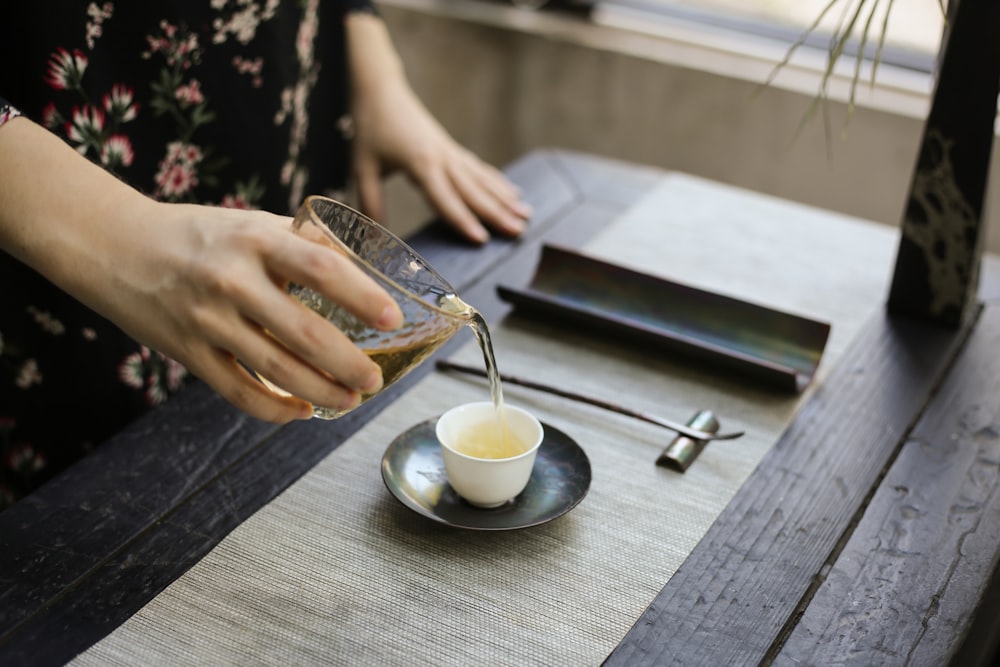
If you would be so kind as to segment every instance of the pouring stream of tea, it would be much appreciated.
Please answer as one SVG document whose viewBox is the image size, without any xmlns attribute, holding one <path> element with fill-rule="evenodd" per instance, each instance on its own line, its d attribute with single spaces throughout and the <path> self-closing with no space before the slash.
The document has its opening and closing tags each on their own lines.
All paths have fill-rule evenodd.
<svg viewBox="0 0 1000 667">
<path fill-rule="evenodd" d="M 509 434 L 504 405 L 501 377 L 497 367 L 490 331 L 487 322 L 480 312 L 460 299 L 457 295 L 449 294 L 442 297 L 439 306 L 442 310 L 469 318 L 468 325 L 472 330 L 482 352 L 490 389 L 491 398 L 496 412 L 498 429 L 501 443 L 508 442 Z"/>
</svg>

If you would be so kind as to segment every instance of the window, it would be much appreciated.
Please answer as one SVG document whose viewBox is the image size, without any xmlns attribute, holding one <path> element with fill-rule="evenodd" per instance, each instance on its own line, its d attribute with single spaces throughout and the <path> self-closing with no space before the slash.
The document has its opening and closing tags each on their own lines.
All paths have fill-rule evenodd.
<svg viewBox="0 0 1000 667">
<path fill-rule="evenodd" d="M 932 70 L 940 44 L 944 21 L 940 0 L 836 0 L 829 0 L 597 0 L 593 6 L 597 12 L 621 12 L 646 21 L 684 21 L 780 41 L 792 45 L 831 6 L 815 31 L 808 35 L 805 43 L 811 47 L 828 50 L 832 36 L 841 25 L 847 25 L 851 15 L 861 6 L 860 16 L 844 56 L 849 57 L 857 53 L 863 26 L 874 9 L 865 52 L 866 58 L 874 58 L 884 24 L 886 28 L 885 46 L 881 56 L 881 63 L 927 72 Z M 891 7 L 891 12 L 886 23 L 886 10 Z"/>
</svg>

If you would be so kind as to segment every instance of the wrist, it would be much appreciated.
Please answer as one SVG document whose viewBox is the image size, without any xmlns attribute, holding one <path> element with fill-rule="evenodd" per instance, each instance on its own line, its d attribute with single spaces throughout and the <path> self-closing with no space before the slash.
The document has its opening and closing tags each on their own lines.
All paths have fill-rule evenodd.
<svg viewBox="0 0 1000 667">
<path fill-rule="evenodd" d="M 348 13 L 345 18 L 345 29 L 348 64 L 352 93 L 357 97 L 379 94 L 385 88 L 400 84 L 408 85 L 403 64 L 394 46 L 384 21 L 376 15 L 364 13 Z"/>
</svg>

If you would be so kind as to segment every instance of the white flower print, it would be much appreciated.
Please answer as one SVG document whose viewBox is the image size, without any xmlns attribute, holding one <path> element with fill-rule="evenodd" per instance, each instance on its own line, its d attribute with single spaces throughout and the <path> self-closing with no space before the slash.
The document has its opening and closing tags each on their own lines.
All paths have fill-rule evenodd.
<svg viewBox="0 0 1000 667">
<path fill-rule="evenodd" d="M 162 356 L 167 366 L 166 380 L 167 388 L 171 391 L 175 391 L 179 389 L 188 375 L 187 367 L 168 357 Z"/>
<path fill-rule="evenodd" d="M 101 164 L 113 168 L 120 165 L 127 167 L 133 163 L 135 155 L 131 142 L 126 135 L 119 134 L 115 134 L 110 136 L 105 144 L 101 147 L 100 158 Z"/>
<path fill-rule="evenodd" d="M 143 387 L 144 365 L 141 353 L 137 352 L 129 355 L 125 358 L 119 367 L 118 373 L 119 377 L 125 385 L 138 389 Z"/>
<path fill-rule="evenodd" d="M 194 78 L 189 83 L 178 86 L 175 91 L 176 99 L 180 102 L 182 107 L 198 104 L 204 101 L 204 97 L 200 87 L 200 82 Z"/>
<path fill-rule="evenodd" d="M 231 34 L 240 44 L 247 44 L 255 38 L 257 30 L 260 24 L 273 18 L 279 4 L 279 0 L 269 0 L 262 7 L 250 0 L 237 0 L 233 3 L 213 1 L 212 8 L 222 12 L 231 4 L 234 8 L 228 19 L 220 18 L 216 19 L 213 24 L 215 31 L 213 42 L 218 44 L 225 43 Z"/>
<path fill-rule="evenodd" d="M 119 377 L 124 384 L 135 389 L 142 389 L 147 402 L 151 406 L 157 406 L 166 401 L 170 394 L 180 388 L 188 373 L 184 366 L 163 354 L 142 346 L 139 351 L 128 355 L 119 366 Z"/>
<path fill-rule="evenodd" d="M 60 48 L 54 53 L 49 62 L 49 67 L 46 81 L 51 87 L 58 90 L 79 88 L 80 84 L 89 62 L 87 57 L 80 50 L 75 50 L 71 53 L 64 48 Z"/>
<path fill-rule="evenodd" d="M 33 357 L 25 361 L 22 365 L 15 382 L 16 386 L 22 389 L 27 389 L 36 384 L 40 384 L 42 380 L 42 376 L 39 370 L 38 363 Z"/>
<path fill-rule="evenodd" d="M 75 105 L 72 112 L 72 120 L 68 123 L 66 128 L 67 136 L 71 141 L 77 144 L 77 151 L 85 155 L 90 147 L 96 147 L 101 145 L 101 138 L 104 132 L 106 117 L 104 111 L 99 108 L 86 104 L 81 107 Z"/>
<path fill-rule="evenodd" d="M 64 121 L 55 104 L 55 103 L 50 102 L 42 109 L 42 121 L 45 127 L 51 130 L 53 130 L 59 126 L 63 125 Z"/>
<path fill-rule="evenodd" d="M 311 93 L 318 79 L 318 65 L 315 60 L 314 47 L 314 40 L 318 32 L 318 0 L 308 0 L 303 10 L 303 15 L 296 38 L 296 50 L 299 62 L 299 75 L 298 80 L 293 87 L 282 92 L 282 101 L 283 111 L 290 113 L 291 118 L 288 157 L 281 170 L 281 182 L 289 187 L 289 210 L 294 210 L 304 195 L 303 187 L 308 175 L 306 169 L 299 164 L 298 159 L 308 135 L 308 104 Z M 280 123 L 285 120 L 284 113 L 279 113 Z"/>
<path fill-rule="evenodd" d="M 118 122 L 122 123 L 131 121 L 136 118 L 138 106 L 134 101 L 134 91 L 132 87 L 119 84 L 113 84 L 111 91 L 103 96 L 103 105 L 105 110 Z"/>
<path fill-rule="evenodd" d="M 103 22 L 111 17 L 113 12 L 113 3 L 107 2 L 98 7 L 97 3 L 91 3 L 87 9 L 87 14 L 90 18 L 86 25 L 86 41 L 89 49 L 93 49 L 98 38 L 103 34 L 103 30 L 102 26 Z"/>
<path fill-rule="evenodd" d="M 27 309 L 37 324 L 46 332 L 57 336 L 65 333 L 65 328 L 61 321 L 53 317 L 50 313 L 41 310 L 33 306 L 29 306 Z"/>
<path fill-rule="evenodd" d="M 162 384 L 156 380 L 158 379 L 151 376 L 148 380 L 148 385 L 145 394 L 147 403 L 152 406 L 157 406 L 165 402 L 168 396 Z"/>
</svg>

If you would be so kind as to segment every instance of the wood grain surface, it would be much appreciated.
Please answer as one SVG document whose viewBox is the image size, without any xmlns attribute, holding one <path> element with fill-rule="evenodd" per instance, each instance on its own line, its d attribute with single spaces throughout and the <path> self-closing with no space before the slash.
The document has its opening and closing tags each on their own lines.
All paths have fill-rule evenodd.
<svg viewBox="0 0 1000 667">
<path fill-rule="evenodd" d="M 961 534 L 947 524 L 964 513 L 949 494 L 964 494 L 957 484 L 938 491 L 924 489 L 932 472 L 907 463 L 916 444 L 899 456 L 914 424 L 929 412 L 915 438 L 927 437 L 946 447 L 954 434 L 939 416 L 972 408 L 973 401 L 956 408 L 937 391 L 947 377 L 949 387 L 965 388 L 965 367 L 995 369 L 995 360 L 985 366 L 998 332 L 998 318 L 992 306 L 977 331 L 976 344 L 962 351 L 969 329 L 959 330 L 879 314 L 869 325 L 702 540 L 607 661 L 606 665 L 906 664 L 945 664 L 961 651 L 979 600 L 964 598 L 935 627 L 951 635 L 933 650 L 938 660 L 907 662 L 934 635 L 926 631 L 949 571 L 960 566 L 975 571 L 957 597 L 988 582 L 996 556 L 996 539 L 975 563 L 956 556 Z M 924 517 L 923 533 L 910 532 L 911 550 L 934 552 L 912 569 L 921 576 L 905 576 L 896 581 L 912 598 L 899 598 L 879 581 L 844 581 L 851 564 L 881 557 L 874 537 L 891 508 L 867 507 L 872 498 L 910 494 L 909 490 L 939 496 L 919 506 L 935 508 L 936 518 Z M 996 373 L 988 382 L 967 386 L 965 400 L 988 399 L 996 420 Z M 918 598 L 926 619 L 918 612 L 904 631 L 899 615 L 884 612 L 911 604 Z M 854 622 L 855 635 L 842 637 L 838 623 L 845 623 L 844 615 Z M 973 456 L 972 469 L 990 469 L 992 459 Z M 991 478 L 975 475 L 991 491 L 997 487 L 994 470 Z M 896 648 L 881 646 L 880 638 L 892 636 Z M 988 511 L 972 502 L 972 515 Z M 893 567 L 886 552 L 881 567 Z M 952 370 L 953 361 L 962 352 L 959 368 Z M 948 534 L 951 545 L 939 541 Z"/>
</svg>

